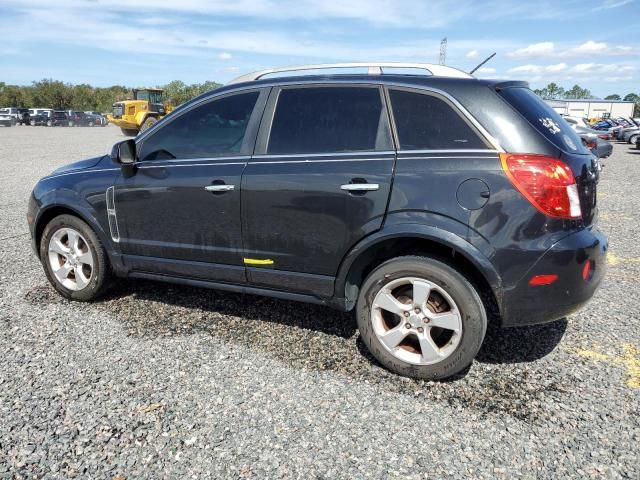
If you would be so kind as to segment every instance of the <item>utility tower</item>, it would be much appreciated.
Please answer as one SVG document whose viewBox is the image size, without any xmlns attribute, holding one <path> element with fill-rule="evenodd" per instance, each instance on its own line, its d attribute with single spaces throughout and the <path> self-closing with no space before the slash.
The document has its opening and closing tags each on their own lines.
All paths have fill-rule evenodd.
<svg viewBox="0 0 640 480">
<path fill-rule="evenodd" d="M 439 63 L 441 65 L 445 65 L 446 61 L 447 40 L 447 38 L 446 37 L 441 40 L 440 48 Z"/>
</svg>

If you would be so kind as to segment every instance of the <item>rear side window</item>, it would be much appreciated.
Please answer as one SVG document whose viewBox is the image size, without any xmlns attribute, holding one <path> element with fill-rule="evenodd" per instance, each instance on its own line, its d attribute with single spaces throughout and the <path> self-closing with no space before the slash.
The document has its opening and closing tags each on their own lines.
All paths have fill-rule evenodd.
<svg viewBox="0 0 640 480">
<path fill-rule="evenodd" d="M 258 91 L 230 96 L 209 102 L 184 113 L 157 130 L 143 142 L 139 156 L 141 160 L 156 160 L 204 158 L 241 153 L 241 149 L 248 124 L 259 95 Z"/>
<path fill-rule="evenodd" d="M 379 88 L 355 87 L 314 87 L 285 89 L 280 92 L 271 129 L 267 153 L 274 154 L 336 153 L 340 152 L 386 150 L 392 149 L 389 127 Z"/>
<path fill-rule="evenodd" d="M 428 150 L 467 149 L 488 149 L 487 145 L 482 141 L 478 135 L 448 103 L 437 97 L 427 94 L 391 89 L 389 93 L 400 146 L 401 150 L 417 150 L 424 149 Z"/>
<path fill-rule="evenodd" d="M 513 87 L 499 90 L 499 94 L 527 120 L 532 125 L 554 145 L 561 150 L 568 152 L 579 153 L 588 153 L 583 147 L 580 139 L 575 132 L 565 120 L 550 106 L 528 88 L 520 87 Z"/>
</svg>

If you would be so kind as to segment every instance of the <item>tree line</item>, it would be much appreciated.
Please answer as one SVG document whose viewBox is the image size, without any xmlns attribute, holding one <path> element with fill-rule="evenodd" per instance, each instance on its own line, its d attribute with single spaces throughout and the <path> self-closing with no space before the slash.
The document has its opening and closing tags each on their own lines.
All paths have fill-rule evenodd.
<svg viewBox="0 0 640 480">
<path fill-rule="evenodd" d="M 542 89 L 534 89 L 534 93 L 545 99 L 556 99 L 560 100 L 567 99 L 598 99 L 597 97 L 593 96 L 589 90 L 581 87 L 577 84 L 568 90 L 557 84 L 552 82 Z M 622 100 L 636 103 L 636 108 L 638 108 L 638 104 L 640 104 L 640 95 L 635 93 L 629 93 L 623 97 L 618 94 L 612 94 L 605 97 L 605 100 L 611 100 L 618 101 Z"/>
<path fill-rule="evenodd" d="M 96 87 L 86 84 L 79 84 L 75 85 L 51 79 L 44 79 L 27 86 L 11 85 L 0 81 L 0 107 L 37 108 L 50 108 L 58 110 L 72 110 L 110 112 L 114 102 L 130 99 L 132 94 L 131 88 L 120 85 L 116 85 L 109 87 Z M 176 106 L 204 92 L 217 88 L 220 84 L 210 81 L 199 84 L 188 84 L 178 80 L 159 87 L 165 89 L 165 100 Z"/>
<path fill-rule="evenodd" d="M 43 79 L 28 86 L 10 85 L 0 81 L 0 107 L 39 108 L 50 108 L 62 110 L 70 109 L 75 110 L 108 112 L 112 110 L 112 103 L 131 98 L 131 89 L 121 85 L 116 85 L 109 87 L 96 87 L 86 84 L 79 84 L 75 85 L 51 79 Z M 165 90 L 165 99 L 171 104 L 176 106 L 202 93 L 216 88 L 221 85 L 212 81 L 207 81 L 203 83 L 188 84 L 178 79 L 160 87 Z M 575 85 L 568 90 L 555 83 L 550 83 L 545 87 L 533 91 L 541 97 L 547 99 L 596 99 L 588 89 Z M 618 94 L 607 95 L 604 100 L 624 100 L 636 103 L 635 114 L 640 116 L 640 94 L 630 93 L 622 97 Z"/>
</svg>

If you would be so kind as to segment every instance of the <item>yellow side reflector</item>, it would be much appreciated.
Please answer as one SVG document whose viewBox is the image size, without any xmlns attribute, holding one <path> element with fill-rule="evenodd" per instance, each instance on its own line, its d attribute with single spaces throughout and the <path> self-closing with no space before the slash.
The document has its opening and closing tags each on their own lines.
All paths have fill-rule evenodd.
<svg viewBox="0 0 640 480">
<path fill-rule="evenodd" d="M 244 258 L 243 260 L 245 264 L 250 265 L 273 265 L 274 261 L 270 259 L 260 259 Z"/>
</svg>

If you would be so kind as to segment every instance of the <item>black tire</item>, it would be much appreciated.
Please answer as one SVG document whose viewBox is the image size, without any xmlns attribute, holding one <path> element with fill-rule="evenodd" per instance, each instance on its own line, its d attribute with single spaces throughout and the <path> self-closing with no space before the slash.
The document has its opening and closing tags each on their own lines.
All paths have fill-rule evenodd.
<svg viewBox="0 0 640 480">
<path fill-rule="evenodd" d="M 123 135 L 127 136 L 131 136 L 135 137 L 138 133 L 138 131 L 134 129 L 129 129 L 121 128 L 121 131 Z"/>
<path fill-rule="evenodd" d="M 147 130 L 153 126 L 158 120 L 158 118 L 154 117 L 150 117 L 146 118 L 142 125 L 139 132 L 143 132 Z"/>
<path fill-rule="evenodd" d="M 372 355 L 385 367 L 391 371 L 403 376 L 429 380 L 442 380 L 460 373 L 470 366 L 483 343 L 487 326 L 487 315 L 482 301 L 476 289 L 467 279 L 452 267 L 432 257 L 406 256 L 390 260 L 382 264 L 372 271 L 362 284 L 356 308 L 358 327 L 363 341 Z M 376 334 L 373 327 L 371 311 L 375 296 L 386 284 L 406 277 L 416 277 L 433 283 L 444 289 L 457 305 L 462 323 L 462 332 L 457 347 L 443 360 L 427 365 L 414 364 L 399 359 L 386 349 Z M 400 323 L 405 323 L 401 318 Z"/>
<path fill-rule="evenodd" d="M 637 141 L 640 137 L 639 135 L 632 135 L 629 140 L 628 143 L 635 145 Z"/>
<path fill-rule="evenodd" d="M 51 120 L 49 120 L 46 122 L 46 126 L 48 127 L 51 127 L 53 125 Z"/>
<path fill-rule="evenodd" d="M 36 124 L 37 123 L 33 120 L 30 120 L 30 126 L 35 126 Z"/>
<path fill-rule="evenodd" d="M 102 244 L 92 229 L 82 220 L 77 217 L 65 214 L 56 217 L 47 224 L 41 237 L 39 253 L 48 280 L 61 295 L 67 299 L 79 301 L 90 301 L 100 296 L 106 288 L 111 275 L 108 257 Z M 62 228 L 72 228 L 81 234 L 92 253 L 94 261 L 89 282 L 82 290 L 72 290 L 64 286 L 56 279 L 49 261 L 49 244 L 52 236 Z"/>
</svg>

